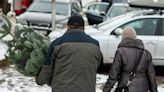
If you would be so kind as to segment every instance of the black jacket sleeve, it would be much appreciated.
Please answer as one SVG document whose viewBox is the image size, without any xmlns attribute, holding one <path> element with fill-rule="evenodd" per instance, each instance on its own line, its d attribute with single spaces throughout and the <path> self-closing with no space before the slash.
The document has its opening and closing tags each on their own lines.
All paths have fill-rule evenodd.
<svg viewBox="0 0 164 92">
<path fill-rule="evenodd" d="M 110 92 L 110 91 L 116 82 L 118 81 L 121 69 L 121 63 L 122 65 L 121 61 L 122 63 L 121 59 L 122 61 L 121 56 L 119 49 L 118 51 L 117 49 L 114 59 L 114 61 L 109 72 L 109 78 L 108 78 L 106 83 L 103 89 L 103 92 Z"/>
<path fill-rule="evenodd" d="M 98 62 L 99 60 L 100 63 L 98 65 L 97 73 L 101 73 L 103 69 L 104 64 L 103 61 L 103 57 L 101 52 L 100 55 Z"/>
</svg>

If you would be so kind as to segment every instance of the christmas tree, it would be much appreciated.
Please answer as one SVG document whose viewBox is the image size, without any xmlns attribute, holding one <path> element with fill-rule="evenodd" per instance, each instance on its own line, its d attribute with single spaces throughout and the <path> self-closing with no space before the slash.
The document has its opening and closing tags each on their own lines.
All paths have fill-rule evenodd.
<svg viewBox="0 0 164 92">
<path fill-rule="evenodd" d="M 41 67 L 45 60 L 47 54 L 47 50 L 49 46 L 50 42 L 48 38 L 46 36 L 42 35 L 39 34 L 33 31 L 32 29 L 23 27 L 22 29 L 16 30 L 15 34 L 14 35 L 14 39 L 11 41 L 7 43 L 9 47 L 8 54 L 7 58 L 13 62 L 16 66 L 17 70 L 22 73 L 29 76 L 33 76 L 37 75 L 37 74 L 41 68 Z"/>
<path fill-rule="evenodd" d="M 0 31 L 0 40 L 2 40 L 7 44 L 8 48 L 8 53 L 7 51 L 6 57 L 7 61 L 11 61 L 16 67 L 18 71 L 25 75 L 29 76 L 33 76 L 37 75 L 40 70 L 42 65 L 45 61 L 45 60 L 47 53 L 48 48 L 50 44 L 50 41 L 46 36 L 39 34 L 32 29 L 27 27 L 19 26 L 17 26 L 16 25 L 14 33 L 12 29 L 12 33 L 11 30 L 12 24 L 9 20 L 5 15 L 1 14 L 2 20 L 3 23 L 1 24 Z M 8 40 L 3 40 L 3 39 L 7 37 L 5 36 L 8 36 L 12 39 Z"/>
</svg>

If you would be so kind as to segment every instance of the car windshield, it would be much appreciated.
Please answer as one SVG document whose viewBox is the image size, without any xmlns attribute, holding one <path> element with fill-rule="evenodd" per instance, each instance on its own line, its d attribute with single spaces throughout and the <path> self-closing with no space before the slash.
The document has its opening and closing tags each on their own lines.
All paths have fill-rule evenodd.
<svg viewBox="0 0 164 92">
<path fill-rule="evenodd" d="M 51 2 L 45 1 L 39 1 L 41 2 L 37 1 L 39 2 L 34 2 L 28 9 L 27 11 L 32 12 L 38 12 L 51 13 L 52 12 L 51 9 Z M 64 15 L 68 15 L 69 13 L 69 3 L 66 3 L 56 2 L 56 14 Z"/>
<path fill-rule="evenodd" d="M 104 31 L 108 30 L 108 29 L 113 27 L 119 24 L 120 23 L 121 23 L 127 20 L 127 19 L 126 15 L 120 15 L 122 16 L 115 17 L 104 22 L 99 24 L 99 25 L 96 26 L 97 29 Z"/>
<path fill-rule="evenodd" d="M 113 7 L 112 7 L 110 12 L 108 12 L 107 16 L 108 18 L 112 18 L 117 16 L 128 12 L 132 10 L 130 10 L 130 7 L 126 6 L 115 6 Z"/>
</svg>

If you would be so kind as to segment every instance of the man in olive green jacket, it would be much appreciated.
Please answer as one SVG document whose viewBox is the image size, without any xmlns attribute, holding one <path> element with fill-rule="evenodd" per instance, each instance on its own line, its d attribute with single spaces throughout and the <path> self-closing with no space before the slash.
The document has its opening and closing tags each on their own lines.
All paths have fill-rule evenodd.
<svg viewBox="0 0 164 92">
<path fill-rule="evenodd" d="M 98 67 L 99 67 L 102 60 L 102 57 L 98 41 L 97 41 L 86 34 L 85 35 L 84 28 L 84 21 L 82 17 L 80 16 L 74 16 L 69 19 L 68 24 L 68 29 L 66 33 L 61 37 L 52 42 L 51 46 L 49 48 L 47 60 L 43 66 L 42 69 L 36 79 L 36 81 L 39 85 L 48 84 L 52 87 L 52 92 L 95 92 L 96 78 L 96 74 Z"/>
</svg>

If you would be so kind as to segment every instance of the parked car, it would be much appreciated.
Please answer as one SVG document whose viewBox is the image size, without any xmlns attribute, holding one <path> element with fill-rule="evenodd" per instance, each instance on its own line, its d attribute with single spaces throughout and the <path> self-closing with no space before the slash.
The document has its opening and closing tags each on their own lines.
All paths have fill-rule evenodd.
<svg viewBox="0 0 164 92">
<path fill-rule="evenodd" d="M 84 11 L 88 20 L 89 25 L 98 24 L 102 22 L 106 12 L 107 11 L 109 7 L 109 3 L 103 2 L 94 2 L 96 3 L 92 3 L 88 5 L 84 8 Z"/>
<path fill-rule="evenodd" d="M 86 11 L 85 9 L 86 13 L 86 17 L 88 18 L 89 25 L 98 24 L 108 19 L 118 16 L 122 14 L 126 14 L 125 13 L 139 9 L 140 8 L 133 8 L 128 5 L 130 4 L 124 3 L 113 3 L 111 6 L 109 3 L 103 2 L 96 2 L 98 3 L 93 3 L 87 6 Z"/>
<path fill-rule="evenodd" d="M 164 14 L 160 14 L 160 13 L 153 10 L 140 10 L 138 11 L 134 11 L 111 19 L 102 23 L 95 27 L 95 28 L 90 26 L 86 27 L 86 28 L 85 32 L 91 36 L 99 41 L 101 50 L 103 54 L 104 59 L 104 63 L 112 64 L 114 56 L 119 43 L 121 40 L 121 33 L 120 29 L 122 29 L 126 27 L 127 26 L 131 26 L 135 28 L 137 35 L 138 33 L 137 38 L 142 39 L 146 49 L 152 54 L 153 60 L 154 65 L 163 66 L 164 66 L 164 53 L 163 49 L 164 45 Z M 57 31 L 50 33 L 49 37 L 53 40 L 57 38 L 63 34 L 65 30 L 61 31 L 62 30 L 58 31 Z"/>
<path fill-rule="evenodd" d="M 32 28 L 36 30 L 39 30 L 46 33 L 51 31 L 52 27 L 51 22 L 52 18 L 51 20 L 51 12 L 52 14 L 51 7 L 51 0 L 36 0 L 36 1 L 32 3 L 32 5 L 28 8 L 26 12 L 17 17 L 17 23 L 20 23 L 24 25 L 27 25 Z M 70 16 L 75 15 L 80 15 L 82 12 L 82 10 L 78 1 L 74 0 L 56 0 L 56 9 L 55 7 L 56 13 L 56 21 L 57 27 L 62 27 L 60 28 L 64 27 L 64 26 L 67 22 Z M 87 18 L 84 17 L 85 22 L 87 22 Z"/>
</svg>

